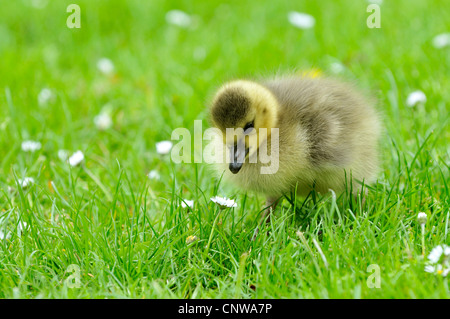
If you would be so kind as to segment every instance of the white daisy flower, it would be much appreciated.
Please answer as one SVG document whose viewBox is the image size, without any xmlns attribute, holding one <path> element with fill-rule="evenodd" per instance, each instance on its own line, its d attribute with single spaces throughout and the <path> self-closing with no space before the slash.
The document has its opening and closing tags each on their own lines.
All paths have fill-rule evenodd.
<svg viewBox="0 0 450 319">
<path fill-rule="evenodd" d="M 425 103 L 427 99 L 425 93 L 419 90 L 418 90 L 409 94 L 409 95 L 406 102 L 407 106 L 412 107 L 418 104 L 419 103 Z"/>
<path fill-rule="evenodd" d="M 188 207 L 193 208 L 194 202 L 193 200 L 187 200 L 185 199 L 181 201 L 181 205 L 183 209 L 184 208 Z"/>
<path fill-rule="evenodd" d="M 105 130 L 109 129 L 112 125 L 112 120 L 108 113 L 103 112 L 98 115 L 94 117 L 94 122 L 96 126 L 99 130 Z"/>
<path fill-rule="evenodd" d="M 179 10 L 172 10 L 167 12 L 165 18 L 166 18 L 166 22 L 170 24 L 185 28 L 189 27 L 192 23 L 192 19 L 190 15 L 183 11 Z"/>
<path fill-rule="evenodd" d="M 226 208 L 237 207 L 237 203 L 234 200 L 223 197 L 216 196 L 211 198 L 209 199 L 222 208 Z"/>
<path fill-rule="evenodd" d="M 450 33 L 442 33 L 444 34 L 440 34 L 434 37 L 432 41 L 434 47 L 438 49 L 440 49 L 450 45 Z"/>
<path fill-rule="evenodd" d="M 444 248 L 440 245 L 432 249 L 432 250 L 428 256 L 428 259 L 433 263 L 438 263 L 441 257 L 444 252 Z"/>
<path fill-rule="evenodd" d="M 50 89 L 46 88 L 44 88 L 39 92 L 38 97 L 38 104 L 41 106 L 48 104 L 53 98 L 53 93 Z"/>
<path fill-rule="evenodd" d="M 36 141 L 28 140 L 22 142 L 21 147 L 24 152 L 34 152 L 40 149 L 41 149 L 41 143 Z"/>
<path fill-rule="evenodd" d="M 23 179 L 18 179 L 18 185 L 24 189 L 28 188 L 30 186 L 35 183 L 35 180 L 31 177 L 26 177 Z"/>
<path fill-rule="evenodd" d="M 60 160 L 65 161 L 67 160 L 69 156 L 69 152 L 67 150 L 61 149 L 59 150 L 58 151 L 58 157 Z"/>
<path fill-rule="evenodd" d="M 448 267 L 446 268 L 441 270 L 437 270 L 437 273 L 443 276 L 444 277 L 446 277 L 450 272 L 450 267 Z"/>
<path fill-rule="evenodd" d="M 158 171 L 154 170 L 151 170 L 147 175 L 149 179 L 153 179 L 158 180 L 160 179 L 160 175 Z"/>
<path fill-rule="evenodd" d="M 432 249 L 428 257 L 429 263 L 425 268 L 425 272 L 433 273 L 437 275 L 441 275 L 445 277 L 450 273 L 450 264 L 449 266 L 450 258 L 450 247 L 445 245 L 439 245 Z"/>
<path fill-rule="evenodd" d="M 162 141 L 157 143 L 156 142 L 156 147 L 157 153 L 164 155 L 169 153 L 172 148 L 173 144 L 171 141 Z"/>
<path fill-rule="evenodd" d="M 302 29 L 308 29 L 314 27 L 315 23 L 315 18 L 309 14 L 297 12 L 296 11 L 292 11 L 288 13 L 288 19 L 291 24 L 296 27 Z"/>
<path fill-rule="evenodd" d="M 417 219 L 418 219 L 419 224 L 426 224 L 427 220 L 427 214 L 423 212 L 419 212 Z"/>
<path fill-rule="evenodd" d="M 435 265 L 437 266 L 428 265 L 424 268 L 425 272 L 432 273 L 439 275 L 441 275 L 444 277 L 446 277 L 450 272 L 450 267 L 444 268 L 443 265 L 439 264 Z"/>
<path fill-rule="evenodd" d="M 109 59 L 104 57 L 100 59 L 99 59 L 97 63 L 97 67 L 102 73 L 107 75 L 113 73 L 114 69 L 114 65 L 112 61 Z"/>
<path fill-rule="evenodd" d="M 427 265 L 427 267 L 426 265 L 424 271 L 430 273 L 434 273 L 436 271 L 436 267 L 431 265 Z"/>
<path fill-rule="evenodd" d="M 84 161 L 84 155 L 81 151 L 77 150 L 73 155 L 69 157 L 68 162 L 69 160 L 69 165 L 73 167 L 78 166 Z"/>
<path fill-rule="evenodd" d="M 446 257 L 449 257 L 450 255 L 450 246 L 445 246 L 444 244 L 445 248 L 444 246 L 444 252 L 443 252 Z"/>
</svg>

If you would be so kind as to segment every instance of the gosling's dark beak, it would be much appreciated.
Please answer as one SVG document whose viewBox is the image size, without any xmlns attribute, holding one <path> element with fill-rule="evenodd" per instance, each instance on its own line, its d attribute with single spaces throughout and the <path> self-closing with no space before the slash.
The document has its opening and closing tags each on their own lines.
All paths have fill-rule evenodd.
<svg viewBox="0 0 450 319">
<path fill-rule="evenodd" d="M 245 147 L 245 144 L 241 142 L 236 144 L 232 147 L 230 149 L 230 163 L 229 167 L 230 171 L 234 174 L 237 174 L 240 170 L 245 160 L 246 156 L 248 153 L 249 149 Z"/>
</svg>

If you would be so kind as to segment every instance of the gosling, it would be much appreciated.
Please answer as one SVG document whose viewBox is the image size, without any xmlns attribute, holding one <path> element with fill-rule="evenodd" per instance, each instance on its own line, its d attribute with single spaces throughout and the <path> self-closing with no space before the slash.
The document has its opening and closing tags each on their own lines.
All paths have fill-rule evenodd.
<svg viewBox="0 0 450 319">
<path fill-rule="evenodd" d="M 380 118 L 371 100 L 367 99 L 352 86 L 335 80 L 323 78 L 313 78 L 288 77 L 260 81 L 237 80 L 225 84 L 217 92 L 212 100 L 210 111 L 211 122 L 220 132 L 213 141 L 223 152 L 216 168 L 224 178 L 242 189 L 264 194 L 267 199 L 266 205 L 273 209 L 278 201 L 284 194 L 296 190 L 297 194 L 305 196 L 314 189 L 318 193 L 327 193 L 330 189 L 337 193 L 341 192 L 351 185 L 354 192 L 358 192 L 362 183 L 369 184 L 375 180 L 378 167 L 378 141 L 381 129 Z"/>
</svg>

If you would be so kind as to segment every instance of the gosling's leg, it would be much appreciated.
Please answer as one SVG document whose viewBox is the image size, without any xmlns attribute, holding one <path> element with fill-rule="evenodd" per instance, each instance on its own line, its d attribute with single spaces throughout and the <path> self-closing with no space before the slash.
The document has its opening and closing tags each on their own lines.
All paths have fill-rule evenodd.
<svg viewBox="0 0 450 319">
<path fill-rule="evenodd" d="M 272 213 L 275 209 L 278 203 L 280 198 L 278 197 L 269 197 L 266 199 L 266 203 L 265 208 L 262 214 L 261 221 L 265 220 L 265 221 L 267 225 L 270 221 L 270 217 Z M 259 232 L 259 226 L 257 226 L 253 235 L 252 240 L 255 240 Z"/>
<path fill-rule="evenodd" d="M 275 209 L 280 199 L 279 197 L 268 197 L 266 200 L 266 209 L 264 210 L 262 218 L 265 219 L 266 223 L 268 223 L 270 222 L 270 218 L 272 213 Z"/>
<path fill-rule="evenodd" d="M 354 192 L 353 196 L 354 196 L 355 201 L 356 205 L 358 203 L 358 199 L 361 198 L 361 206 L 364 207 L 366 200 L 367 195 L 368 197 L 368 189 L 366 188 L 363 189 L 365 190 L 358 189 L 358 190 Z"/>
</svg>

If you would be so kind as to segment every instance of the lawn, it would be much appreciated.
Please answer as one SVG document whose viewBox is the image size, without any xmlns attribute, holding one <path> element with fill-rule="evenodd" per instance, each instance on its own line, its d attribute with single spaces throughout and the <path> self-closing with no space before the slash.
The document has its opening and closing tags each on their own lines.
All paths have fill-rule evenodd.
<svg viewBox="0 0 450 319">
<path fill-rule="evenodd" d="M 449 231 L 450 97 L 450 46 L 436 47 L 433 41 L 437 35 L 450 32 L 450 8 L 447 1 L 385 1 L 380 5 L 381 29 L 366 26 L 368 1 L 267 1 L 236 0 L 223 3 L 212 1 L 79 1 L 81 28 L 69 28 L 67 7 L 75 1 L 22 0 L 0 2 L 0 298 L 448 298 L 450 293 L 449 276 L 425 271 L 429 254 L 436 245 L 450 245 Z M 377 108 L 383 116 L 384 133 L 380 143 L 382 164 L 377 183 L 369 186 L 366 201 L 356 200 L 348 194 L 312 194 L 305 199 L 287 194 L 268 225 L 263 224 L 256 240 L 251 240 L 265 201 L 261 195 L 243 192 L 218 180 L 207 163 L 174 163 L 169 155 L 157 153 L 156 143 L 171 139 L 172 130 L 183 127 L 193 132 L 194 120 L 203 120 L 203 129 L 209 127 L 207 106 L 216 89 L 225 81 L 238 78 L 255 78 L 293 72 L 319 76 L 333 76 L 354 83 L 377 100 Z M 294 11 L 306 13 L 316 18 L 314 27 L 302 30 L 289 22 L 288 13 Z M 236 200 L 237 207 L 220 210 L 209 198 L 218 195 Z M 408 106 L 408 95 L 420 89 L 427 100 Z M 71 166 L 65 158 L 80 150 L 84 160 Z M 419 211 L 428 215 L 423 230 L 418 220 Z M 192 199 L 192 207 L 181 204 Z"/>
</svg>

